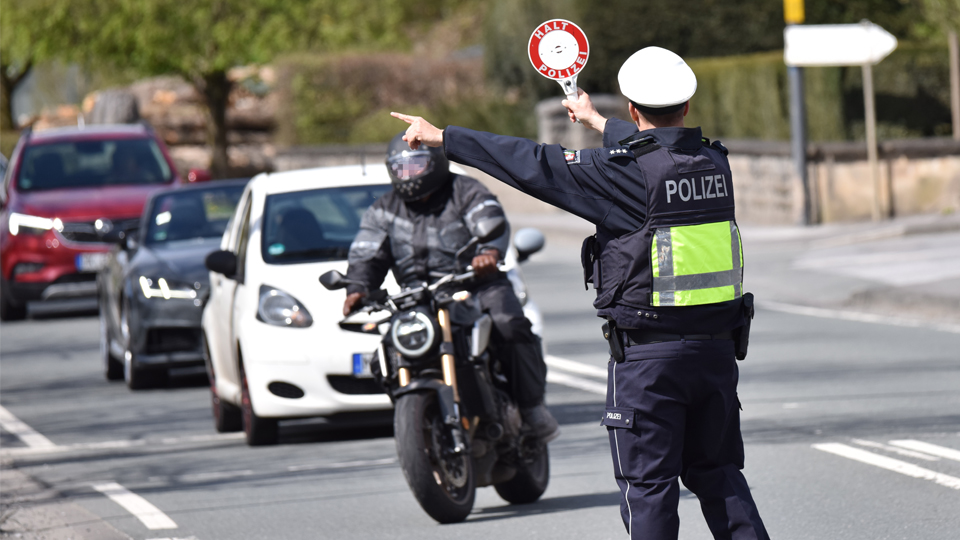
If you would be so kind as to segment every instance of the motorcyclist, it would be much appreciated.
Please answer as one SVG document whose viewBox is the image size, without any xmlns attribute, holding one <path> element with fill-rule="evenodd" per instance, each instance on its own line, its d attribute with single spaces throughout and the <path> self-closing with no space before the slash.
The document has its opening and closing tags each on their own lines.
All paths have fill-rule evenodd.
<svg viewBox="0 0 960 540">
<path fill-rule="evenodd" d="M 359 231 L 350 249 L 347 278 L 365 285 L 350 284 L 343 307 L 344 317 L 359 307 L 366 292 L 378 289 L 390 269 L 401 287 L 417 286 L 459 270 L 455 254 L 475 236 L 477 223 L 485 219 L 505 216 L 497 199 L 478 180 L 449 172 L 449 162 L 440 148 L 410 149 L 401 132 L 389 143 L 386 162 L 394 189 L 373 203 L 363 215 Z M 558 424 L 543 403 L 546 371 L 540 340 L 533 332 L 509 280 L 497 267 L 509 246 L 509 226 L 504 234 L 467 252 L 478 280 L 472 292 L 494 322 L 493 340 L 511 385 L 511 395 L 518 405 L 526 428 L 547 442 L 559 436 Z"/>
</svg>

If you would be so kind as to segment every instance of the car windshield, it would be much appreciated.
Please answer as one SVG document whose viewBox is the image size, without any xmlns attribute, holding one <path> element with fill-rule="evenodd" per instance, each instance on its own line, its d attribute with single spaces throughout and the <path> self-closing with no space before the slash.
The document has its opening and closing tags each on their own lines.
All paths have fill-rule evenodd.
<svg viewBox="0 0 960 540">
<path fill-rule="evenodd" d="M 244 185 L 217 186 L 213 185 L 202 189 L 187 189 L 159 195 L 154 198 L 147 224 L 147 233 L 144 238 L 144 244 L 151 245 L 203 238 L 217 238 L 221 237 L 236 207 L 244 189 Z"/>
<path fill-rule="evenodd" d="M 351 244 L 359 229 L 360 221 L 365 210 L 378 198 L 391 189 L 391 185 L 368 185 L 311 190 L 270 195 L 266 199 L 264 215 L 264 232 L 262 236 L 262 255 L 265 262 L 272 264 L 329 261 L 346 259 Z"/>
<path fill-rule="evenodd" d="M 36 191 L 66 188 L 94 187 L 108 185 L 161 184 L 171 182 L 172 171 L 155 141 L 151 139 L 124 139 L 120 140 L 101 140 L 61 142 L 28 146 L 24 151 L 17 181 L 18 188 L 22 191 Z"/>
</svg>

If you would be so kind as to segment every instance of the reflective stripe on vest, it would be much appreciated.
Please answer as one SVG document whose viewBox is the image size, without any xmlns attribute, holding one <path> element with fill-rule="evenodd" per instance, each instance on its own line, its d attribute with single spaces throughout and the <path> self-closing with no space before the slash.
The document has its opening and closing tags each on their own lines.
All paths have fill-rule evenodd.
<svg viewBox="0 0 960 540">
<path fill-rule="evenodd" d="M 739 231 L 733 220 L 700 225 L 667 227 L 655 230 L 651 248 L 651 262 L 653 278 L 651 306 L 687 306 L 718 303 L 736 299 L 742 295 L 742 273 L 743 259 Z"/>
</svg>

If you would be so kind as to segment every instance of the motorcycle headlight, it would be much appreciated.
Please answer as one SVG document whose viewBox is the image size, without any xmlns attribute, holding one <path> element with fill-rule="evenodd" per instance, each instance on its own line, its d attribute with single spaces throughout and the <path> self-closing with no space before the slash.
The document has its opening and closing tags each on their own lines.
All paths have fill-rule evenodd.
<svg viewBox="0 0 960 540">
<path fill-rule="evenodd" d="M 63 230 L 63 222 L 58 218 L 53 219 L 16 213 L 11 213 L 9 217 L 8 227 L 11 235 L 16 236 L 21 232 L 35 234 L 39 234 L 52 229 Z"/>
<path fill-rule="evenodd" d="M 433 346 L 436 335 L 433 322 L 426 314 L 420 311 L 410 311 L 398 316 L 392 325 L 390 330 L 392 342 L 398 351 L 404 356 L 414 358 L 422 356 Z"/>
<path fill-rule="evenodd" d="M 257 318 L 265 323 L 278 326 L 303 328 L 311 326 L 313 319 L 307 310 L 299 301 L 289 294 L 281 290 L 262 284 L 260 291 Z"/>
<path fill-rule="evenodd" d="M 159 298 L 167 300 L 172 299 L 185 299 L 192 300 L 197 299 L 199 290 L 201 286 L 200 282 L 190 283 L 186 283 L 173 280 L 168 280 L 162 277 L 154 279 L 142 275 L 139 279 L 139 284 L 144 295 L 147 299 L 154 298 Z"/>
</svg>

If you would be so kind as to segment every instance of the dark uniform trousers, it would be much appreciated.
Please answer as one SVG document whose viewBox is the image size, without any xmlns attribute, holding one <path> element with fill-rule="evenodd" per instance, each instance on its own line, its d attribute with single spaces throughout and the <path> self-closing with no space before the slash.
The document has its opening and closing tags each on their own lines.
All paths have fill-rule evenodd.
<svg viewBox="0 0 960 540">
<path fill-rule="evenodd" d="M 480 284 L 474 291 L 483 311 L 492 317 L 494 329 L 493 340 L 511 385 L 511 394 L 520 408 L 530 408 L 543 402 L 546 384 L 546 369 L 540 340 L 532 331 L 531 323 L 526 317 L 509 280 L 502 276 Z"/>
<path fill-rule="evenodd" d="M 626 347 L 624 362 L 610 361 L 604 425 L 608 426 L 615 476 L 622 493 L 621 514 L 631 538 L 653 540 L 677 539 L 679 527 L 677 510 L 679 499 L 678 477 L 699 499 L 703 514 L 715 539 L 769 539 L 743 475 L 744 456 L 739 421 L 739 401 L 737 395 L 738 370 L 732 340 L 662 342 Z"/>
</svg>

